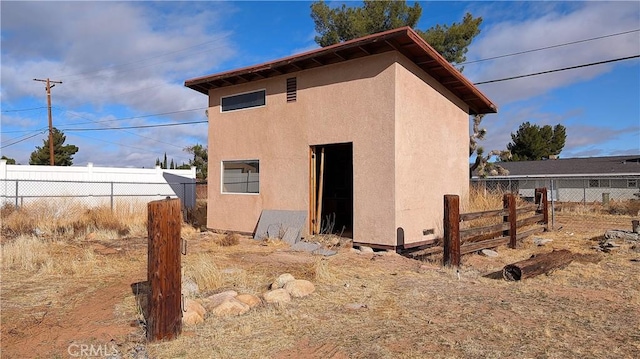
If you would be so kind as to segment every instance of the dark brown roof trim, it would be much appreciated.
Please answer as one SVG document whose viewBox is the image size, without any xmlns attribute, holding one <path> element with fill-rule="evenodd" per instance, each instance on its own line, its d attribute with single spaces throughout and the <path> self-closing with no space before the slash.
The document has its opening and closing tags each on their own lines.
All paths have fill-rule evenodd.
<svg viewBox="0 0 640 359">
<path fill-rule="evenodd" d="M 415 32 L 409 27 L 404 27 L 360 38 L 261 64 L 192 79 L 185 81 L 185 86 L 207 95 L 209 90 L 217 88 L 235 85 L 310 69 L 390 51 L 398 51 L 408 58 L 469 106 L 471 114 L 493 113 L 497 112 L 497 107 L 463 75 Z"/>
</svg>

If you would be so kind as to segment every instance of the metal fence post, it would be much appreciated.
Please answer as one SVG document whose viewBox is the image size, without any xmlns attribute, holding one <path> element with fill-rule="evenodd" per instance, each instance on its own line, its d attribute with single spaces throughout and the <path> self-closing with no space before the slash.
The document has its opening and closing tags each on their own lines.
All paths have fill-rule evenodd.
<svg viewBox="0 0 640 359">
<path fill-rule="evenodd" d="M 554 229 L 555 225 L 555 207 L 554 190 L 555 190 L 557 194 L 558 189 L 554 187 L 554 180 L 552 179 L 550 180 L 551 196 L 551 228 Z"/>
<path fill-rule="evenodd" d="M 114 209 L 114 182 L 110 182 L 110 204 L 111 210 L 113 213 Z"/>
<path fill-rule="evenodd" d="M 18 201 L 19 195 L 18 197 L 19 182 L 20 181 L 16 180 L 15 187 L 15 207 L 18 208 L 19 206 Z"/>
</svg>

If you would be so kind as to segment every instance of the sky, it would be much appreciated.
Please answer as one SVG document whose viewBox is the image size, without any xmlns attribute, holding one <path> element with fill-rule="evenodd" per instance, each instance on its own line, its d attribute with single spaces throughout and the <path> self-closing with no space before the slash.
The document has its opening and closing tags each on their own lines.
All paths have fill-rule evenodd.
<svg viewBox="0 0 640 359">
<path fill-rule="evenodd" d="M 310 14 L 310 1 L 263 1 L 105 2 L 89 1 L 67 2 L 20 2 L 2 1 L 0 5 L 0 122 L 1 154 L 27 166 L 30 154 L 47 138 L 48 124 L 45 84 L 32 79 L 63 81 L 51 89 L 53 124 L 66 135 L 66 143 L 78 146 L 73 165 L 86 165 L 149 168 L 165 155 L 178 164 L 187 163 L 191 155 L 184 150 L 188 145 L 207 144 L 206 96 L 183 86 L 185 80 L 273 60 L 318 48 L 314 40 L 316 33 Z M 463 74 L 474 83 L 494 80 L 633 56 L 640 54 L 640 1 L 592 2 L 429 1 L 420 3 L 424 11 L 417 28 L 424 30 L 435 25 L 461 21 L 466 12 L 483 18 L 480 34 L 469 47 Z M 632 59 L 476 86 L 498 106 L 498 113 L 485 116 L 482 123 L 489 133 L 480 144 L 487 151 L 505 149 L 520 125 L 525 121 L 542 126 L 561 124 L 567 128 L 567 139 L 560 158 L 640 154 L 640 60 Z M 341 6 L 344 2 L 329 2 L 329 6 Z M 361 2 L 345 2 L 349 7 Z"/>
</svg>

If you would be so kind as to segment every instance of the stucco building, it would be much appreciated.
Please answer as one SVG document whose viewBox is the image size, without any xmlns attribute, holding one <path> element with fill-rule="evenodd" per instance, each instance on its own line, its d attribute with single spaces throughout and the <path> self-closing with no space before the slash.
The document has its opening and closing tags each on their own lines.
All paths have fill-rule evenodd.
<svg viewBox="0 0 640 359">
<path fill-rule="evenodd" d="M 304 230 L 308 234 L 321 229 L 317 219 L 329 217 L 335 232 L 352 235 L 354 242 L 381 248 L 409 247 L 442 235 L 443 194 L 467 195 L 469 185 L 468 144 L 469 114 L 496 112 L 496 106 L 410 28 L 405 27 L 361 38 L 263 64 L 188 80 L 184 85 L 209 96 L 209 161 L 208 228 L 253 233 L 263 209 L 307 211 L 308 224 Z"/>
</svg>

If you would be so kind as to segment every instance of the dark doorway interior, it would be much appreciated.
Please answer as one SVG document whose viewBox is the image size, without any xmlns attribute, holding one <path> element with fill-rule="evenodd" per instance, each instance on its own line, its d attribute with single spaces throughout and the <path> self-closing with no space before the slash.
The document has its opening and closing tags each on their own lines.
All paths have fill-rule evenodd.
<svg viewBox="0 0 640 359">
<path fill-rule="evenodd" d="M 316 164 L 317 191 L 316 195 L 317 201 L 322 201 L 320 233 L 327 233 L 336 234 L 346 237 L 353 238 L 353 147 L 351 142 L 341 144 L 335 144 L 315 146 Z M 324 169 L 321 160 L 322 152 L 324 152 Z M 319 190 L 322 183 L 322 191 Z"/>
</svg>

